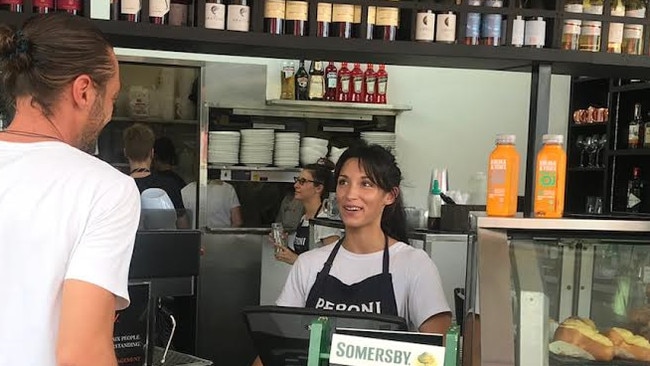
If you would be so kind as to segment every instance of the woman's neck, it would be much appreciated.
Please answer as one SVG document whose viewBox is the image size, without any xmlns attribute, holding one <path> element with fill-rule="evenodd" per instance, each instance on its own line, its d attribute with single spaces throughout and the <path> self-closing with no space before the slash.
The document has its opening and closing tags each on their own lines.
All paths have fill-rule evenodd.
<svg viewBox="0 0 650 366">
<path fill-rule="evenodd" d="M 321 200 L 319 196 L 315 196 L 306 201 L 303 202 L 303 203 L 305 210 L 305 216 L 308 220 L 309 219 L 315 218 L 318 212 L 318 210 L 321 205 Z"/>
<path fill-rule="evenodd" d="M 360 228 L 346 228 L 344 241 L 343 245 L 345 249 L 353 253 L 360 254 L 368 254 L 383 250 L 385 243 L 385 235 L 381 228 L 382 227 L 362 227 Z M 390 239 L 389 237 L 389 244 L 392 244 Z"/>
<path fill-rule="evenodd" d="M 134 178 L 143 178 L 150 175 L 150 163 L 145 161 L 141 162 L 129 161 L 130 171 L 133 173 L 129 174 Z"/>
</svg>

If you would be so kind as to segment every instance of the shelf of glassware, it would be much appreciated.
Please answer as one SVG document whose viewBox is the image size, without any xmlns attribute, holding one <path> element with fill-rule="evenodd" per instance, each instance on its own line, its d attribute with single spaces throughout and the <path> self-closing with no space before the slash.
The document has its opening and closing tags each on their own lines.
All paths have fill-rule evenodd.
<svg viewBox="0 0 650 366">
<path fill-rule="evenodd" d="M 300 171 L 300 168 L 296 167 L 284 167 L 262 166 L 233 166 L 214 164 L 208 164 L 208 170 L 218 170 L 220 179 L 223 181 L 238 181 L 261 182 L 284 183 L 294 183 L 294 177 L 296 177 Z"/>
</svg>

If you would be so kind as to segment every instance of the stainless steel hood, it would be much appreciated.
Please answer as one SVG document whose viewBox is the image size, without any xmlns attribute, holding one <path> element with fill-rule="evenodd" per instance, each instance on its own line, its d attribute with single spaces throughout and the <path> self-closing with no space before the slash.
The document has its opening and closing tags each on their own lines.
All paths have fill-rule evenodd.
<svg viewBox="0 0 650 366">
<path fill-rule="evenodd" d="M 263 65 L 232 63 L 210 63 L 206 69 L 206 99 L 209 107 L 231 109 L 235 115 L 329 119 L 371 121 L 374 116 L 395 116 L 401 112 L 411 110 L 410 106 L 402 106 L 356 103 L 343 103 L 319 101 L 300 101 L 275 99 L 268 101 L 266 97 L 267 81 L 267 66 Z"/>
</svg>

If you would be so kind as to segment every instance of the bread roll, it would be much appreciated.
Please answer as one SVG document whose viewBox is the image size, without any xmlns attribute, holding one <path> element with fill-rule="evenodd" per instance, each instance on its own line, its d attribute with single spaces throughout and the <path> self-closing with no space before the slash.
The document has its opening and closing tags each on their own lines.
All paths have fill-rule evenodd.
<svg viewBox="0 0 650 366">
<path fill-rule="evenodd" d="M 554 341 L 549 345 L 550 351 L 556 354 L 598 361 L 611 361 L 614 356 L 614 345 L 610 339 L 599 333 L 592 321 L 578 318 L 569 318 L 562 323 L 555 332 Z"/>
<path fill-rule="evenodd" d="M 614 344 L 615 356 L 619 358 L 631 360 L 643 361 L 650 362 L 650 342 L 641 336 L 635 335 L 627 329 L 619 328 L 612 328 L 605 334 L 612 342 Z"/>
</svg>

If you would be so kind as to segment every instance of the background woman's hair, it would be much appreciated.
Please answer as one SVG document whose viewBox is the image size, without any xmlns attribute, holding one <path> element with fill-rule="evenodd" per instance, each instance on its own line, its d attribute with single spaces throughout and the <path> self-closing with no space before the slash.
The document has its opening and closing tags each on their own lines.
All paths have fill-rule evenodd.
<svg viewBox="0 0 650 366">
<path fill-rule="evenodd" d="M 310 164 L 306 165 L 303 169 L 310 172 L 314 181 L 323 186 L 323 190 L 321 192 L 321 201 L 328 197 L 329 193 L 333 191 L 334 187 L 334 178 L 332 172 L 333 167 L 333 163 L 326 159 L 322 158 L 315 164 Z"/>
<path fill-rule="evenodd" d="M 102 33 L 86 18 L 65 13 L 53 13 L 34 16 L 25 22 L 22 29 L 17 31 L 6 25 L 0 25 L 0 64 L 2 89 L 8 102 L 14 106 L 16 97 L 29 96 L 33 98 L 32 103 L 40 107 L 46 116 L 51 116 L 53 106 L 57 101 L 63 88 L 79 76 L 85 74 L 90 76 L 100 92 L 105 91 L 106 84 L 116 71 L 110 53 L 111 46 Z"/>
<path fill-rule="evenodd" d="M 347 149 L 341 156 L 336 165 L 334 177 L 338 180 L 342 168 L 347 161 L 351 159 L 358 159 L 360 166 L 372 182 L 386 192 L 391 192 L 394 188 L 399 188 L 402 179 L 402 175 L 394 156 L 387 150 L 381 146 L 377 145 L 369 145 L 364 142 L 360 142 Z M 382 214 L 381 223 L 381 228 L 385 234 L 397 240 L 408 243 L 406 216 L 401 191 L 392 204 L 385 207 Z"/>
<path fill-rule="evenodd" d="M 148 126 L 137 122 L 123 131 L 123 137 L 124 151 L 127 158 L 134 161 L 139 162 L 145 161 L 149 156 L 154 147 L 155 135 L 152 129 Z"/>
</svg>

